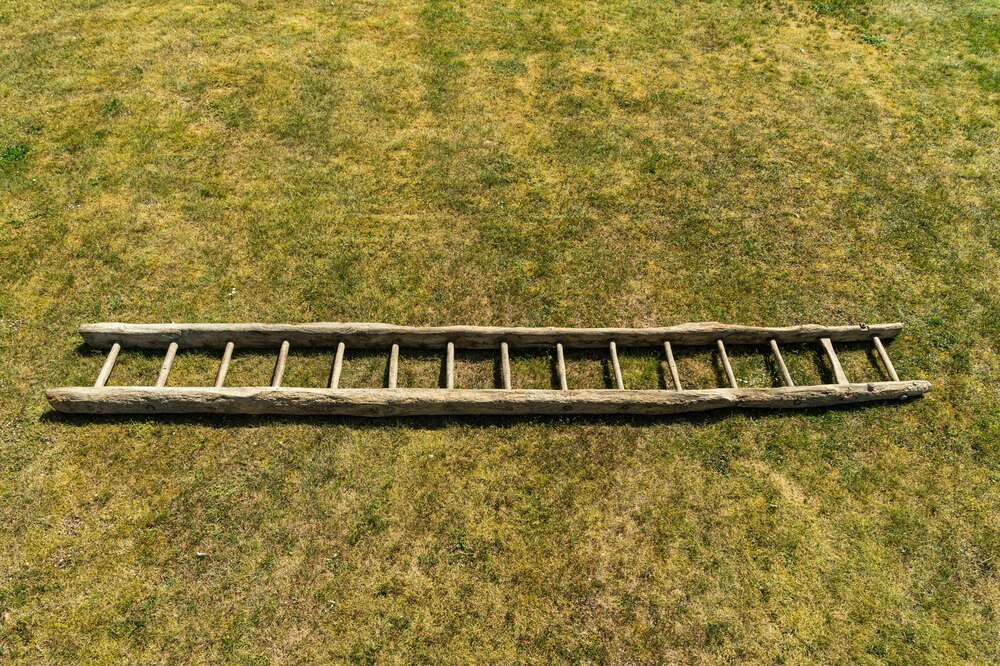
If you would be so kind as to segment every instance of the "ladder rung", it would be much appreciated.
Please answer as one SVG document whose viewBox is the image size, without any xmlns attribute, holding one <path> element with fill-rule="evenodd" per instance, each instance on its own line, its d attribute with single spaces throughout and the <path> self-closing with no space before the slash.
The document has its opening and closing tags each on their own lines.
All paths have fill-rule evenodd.
<svg viewBox="0 0 1000 666">
<path fill-rule="evenodd" d="M 623 378 L 617 353 L 617 349 L 615 341 L 611 341 L 609 344 L 609 350 L 612 366 L 616 387 L 618 390 L 624 390 Z"/>
<path fill-rule="evenodd" d="M 721 339 L 716 341 L 721 360 L 729 383 L 731 388 L 736 388 L 738 387 L 736 379 L 727 353 L 724 344 Z"/>
<path fill-rule="evenodd" d="M 771 339 L 769 344 L 773 355 L 779 368 L 783 384 L 789 387 L 793 387 L 794 385 L 787 367 L 784 361 L 777 343 L 775 339 Z"/>
<path fill-rule="evenodd" d="M 109 350 L 94 387 L 51 388 L 45 394 L 57 411 L 96 414 L 236 413 L 255 414 L 309 414 L 378 416 L 470 414 L 667 414 L 731 407 L 751 409 L 796 408 L 908 399 L 925 393 L 931 385 L 923 381 L 900 381 L 885 348 L 901 325 L 893 324 L 832 327 L 809 324 L 785 328 L 759 328 L 703 323 L 644 329 L 578 329 L 476 327 L 461 326 L 417 328 L 361 323 L 323 323 L 315 324 L 149 324 L 90 324 L 80 328 L 87 343 Z M 618 344 L 627 348 L 663 346 L 673 390 L 631 390 L 625 387 Z M 673 345 L 696 347 L 715 344 L 726 379 L 717 389 L 683 388 Z M 358 349 L 391 349 L 385 373 L 385 389 L 339 388 L 347 344 Z M 455 355 L 465 349 L 496 349 L 500 346 L 499 382 L 503 389 L 455 389 Z M 440 389 L 399 388 L 399 358 L 402 347 L 446 351 Z M 749 387 L 738 380 L 727 348 L 733 344 L 770 347 L 781 382 L 769 387 Z M 545 389 L 513 389 L 510 348 L 554 348 L 552 388 Z M 166 350 L 155 385 L 116 387 L 108 386 L 122 348 Z M 782 354 L 784 344 L 820 342 L 833 369 L 821 385 L 795 386 Z M 606 349 L 610 359 L 608 369 L 615 381 L 599 389 L 568 388 L 566 349 Z M 871 340 L 892 381 L 850 383 L 834 347 L 839 343 Z M 170 374 L 180 348 L 223 349 L 214 387 L 178 386 L 179 377 Z M 328 381 L 317 386 L 287 386 L 284 377 L 292 345 L 297 353 L 304 349 L 336 349 Z M 279 349 L 270 384 L 225 386 L 236 347 L 254 349 Z"/>
<path fill-rule="evenodd" d="M 834 373 L 837 384 L 845 385 L 849 383 L 832 343 L 830 339 L 825 337 L 820 339 L 821 344 L 830 360 Z"/>
<path fill-rule="evenodd" d="M 512 388 L 510 363 L 508 343 L 503 341 L 500 346 L 501 356 L 501 376 L 504 389 L 510 390 Z"/>
<path fill-rule="evenodd" d="M 112 345 L 104 364 L 94 385 L 95 388 L 104 387 L 109 379 L 116 362 L 118 356 L 122 346 L 117 342 Z"/>
<path fill-rule="evenodd" d="M 342 341 L 338 343 L 334 361 L 332 365 L 328 386 L 330 388 L 338 388 L 343 366 L 344 354 L 346 346 Z"/>
<path fill-rule="evenodd" d="M 165 386 L 179 345 L 175 342 L 171 342 L 169 345 L 162 364 L 155 386 L 158 387 L 163 387 Z"/>
<path fill-rule="evenodd" d="M 882 342 L 878 336 L 874 336 L 873 339 L 875 346 L 882 361 L 890 377 L 894 381 L 899 381 L 899 378 L 891 360 L 890 359 Z"/>
<path fill-rule="evenodd" d="M 560 390 L 568 390 L 564 354 L 562 343 L 556 343 L 557 367 L 557 373 Z"/>
<path fill-rule="evenodd" d="M 446 389 L 454 389 L 454 379 L 455 351 L 454 343 L 450 342 L 447 345 L 445 377 L 446 381 Z"/>
<path fill-rule="evenodd" d="M 233 342 L 231 341 L 226 344 L 225 349 L 219 368 L 215 382 L 215 387 L 218 388 L 223 386 L 226 378 L 233 354 L 235 346 Z"/>
<path fill-rule="evenodd" d="M 287 340 L 282 342 L 272 377 L 271 387 L 280 387 L 286 365 L 289 348 L 289 343 Z"/>
<path fill-rule="evenodd" d="M 665 340 L 664 345 L 668 366 L 675 392 L 683 390 L 681 384 L 677 367 L 672 350 L 671 342 Z"/>
<path fill-rule="evenodd" d="M 397 388 L 398 365 L 399 359 L 399 344 L 395 342 L 392 346 L 390 356 L 388 374 L 388 388 L 393 389 Z"/>
</svg>

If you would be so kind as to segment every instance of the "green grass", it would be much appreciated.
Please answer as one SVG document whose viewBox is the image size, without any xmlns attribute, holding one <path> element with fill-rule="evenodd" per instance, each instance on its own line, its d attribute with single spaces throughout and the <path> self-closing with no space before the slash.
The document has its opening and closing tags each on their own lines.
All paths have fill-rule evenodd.
<svg viewBox="0 0 1000 666">
<path fill-rule="evenodd" d="M 826 2 L 324 2 L 0 1 L 0 661 L 18 663 L 224 662 L 841 663 L 983 663 L 1000 661 L 998 554 L 1000 550 L 1000 150 L 1000 10 L 993 0 Z M 708 319 L 747 324 L 905 322 L 904 334 L 890 349 L 902 376 L 934 382 L 925 400 L 859 409 L 769 414 L 734 412 L 689 418 L 475 420 L 69 419 L 53 415 L 43 397 L 44 387 L 92 383 L 102 358 L 79 347 L 78 325 L 91 321 L 382 321 L 405 324 L 661 325 Z M 407 385 L 434 385 L 440 358 L 406 354 L 400 376 Z M 127 353 L 114 381 L 153 383 L 160 358 Z M 657 361 L 634 352 L 623 361 L 627 382 L 654 387 Z M 515 358 L 516 385 L 550 382 L 546 357 Z M 353 356 L 345 381 L 377 385 L 385 359 Z M 183 354 L 174 380 L 213 376 L 214 356 Z M 491 382 L 491 360 L 460 357 L 460 385 Z M 327 357 L 295 357 L 288 378 L 322 382 Z M 571 380 L 600 384 L 607 376 L 598 359 L 572 359 Z M 259 383 L 271 358 L 240 356 L 232 377 Z M 692 385 L 716 381 L 712 365 L 696 355 L 681 360 Z M 733 357 L 752 382 L 767 380 L 758 355 Z M 819 373 L 802 349 L 792 369 Z M 861 350 L 853 352 L 849 373 L 866 369 Z"/>
</svg>

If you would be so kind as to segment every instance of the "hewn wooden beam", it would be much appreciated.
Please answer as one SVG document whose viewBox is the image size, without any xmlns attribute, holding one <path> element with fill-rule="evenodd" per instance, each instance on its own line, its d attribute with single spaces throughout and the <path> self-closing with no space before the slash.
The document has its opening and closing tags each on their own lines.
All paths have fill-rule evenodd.
<svg viewBox="0 0 1000 666">
<path fill-rule="evenodd" d="M 373 417 L 431 415 L 618 414 L 669 414 L 732 407 L 761 409 L 819 407 L 916 397 L 929 390 L 930 384 L 925 380 L 797 387 L 721 389 L 674 391 L 598 389 L 594 390 L 457 389 L 449 391 L 434 389 L 327 389 L 258 387 L 242 388 L 124 387 L 70 387 L 50 389 L 45 393 L 53 408 L 61 412 L 84 414 L 173 414 L 182 413 L 316 415 L 345 415 Z"/>
<path fill-rule="evenodd" d="M 665 341 L 683 345 L 714 345 L 717 339 L 729 344 L 767 344 L 771 338 L 781 343 L 813 342 L 823 337 L 836 341 L 866 341 L 878 336 L 883 339 L 893 338 L 900 332 L 903 324 L 895 323 L 873 325 L 833 326 L 806 325 L 778 328 L 739 326 L 708 322 L 656 328 L 516 328 L 463 326 L 415 327 L 370 323 L 250 324 L 150 324 L 94 323 L 81 326 L 80 332 L 88 346 L 107 349 L 117 342 L 124 347 L 164 349 L 173 341 L 182 348 L 199 347 L 223 348 L 230 340 L 242 348 L 274 348 L 287 339 L 295 348 L 332 347 L 341 341 L 355 348 L 383 348 L 395 343 L 408 348 L 439 349 L 450 341 L 461 349 L 495 349 L 503 341 L 514 347 L 550 347 L 558 343 L 574 348 L 606 348 L 613 339 L 621 347 L 658 347 Z"/>
</svg>

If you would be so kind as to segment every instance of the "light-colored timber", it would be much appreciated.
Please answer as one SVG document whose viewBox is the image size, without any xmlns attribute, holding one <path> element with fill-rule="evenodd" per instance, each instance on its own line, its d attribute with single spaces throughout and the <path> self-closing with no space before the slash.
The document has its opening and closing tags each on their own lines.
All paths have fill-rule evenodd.
<svg viewBox="0 0 1000 666">
<path fill-rule="evenodd" d="M 556 367 L 559 386 L 560 390 L 564 391 L 568 390 L 568 384 L 567 380 L 565 362 L 563 345 L 560 343 L 556 343 Z"/>
<path fill-rule="evenodd" d="M 508 390 L 512 389 L 512 384 L 510 363 L 509 354 L 509 348 L 507 343 L 503 342 L 500 346 L 501 350 L 501 366 L 502 388 Z"/>
<path fill-rule="evenodd" d="M 388 371 L 388 389 L 396 389 L 397 385 L 399 358 L 399 353 L 400 345 L 394 343 L 391 348 Z"/>
<path fill-rule="evenodd" d="M 671 343 L 667 340 L 664 344 L 664 348 L 673 385 L 675 391 L 682 391 L 682 386 L 679 377 L 678 369 L 674 357 Z"/>
<path fill-rule="evenodd" d="M 114 343 L 111 347 L 97 379 L 94 385 L 95 388 L 104 387 L 109 379 L 117 360 L 122 346 L 118 343 Z"/>
<path fill-rule="evenodd" d="M 91 388 L 75 387 L 49 389 L 45 394 L 53 407 L 62 412 L 82 414 L 169 414 L 192 413 L 225 414 L 338 415 L 375 417 L 424 415 L 637 414 L 651 415 L 701 411 L 729 407 L 772 409 L 820 407 L 911 398 L 925 393 L 931 387 L 925 380 L 860 384 L 765 388 L 714 389 L 675 391 L 600 389 L 595 390 L 455 389 L 448 391 L 437 389 L 329 389 L 252 387 L 244 388 L 120 387 Z"/>
<path fill-rule="evenodd" d="M 286 340 L 281 343 L 279 353 L 272 376 L 271 387 L 280 388 L 286 366 L 290 343 Z"/>
<path fill-rule="evenodd" d="M 617 352 L 617 347 L 615 341 L 611 341 L 609 345 L 609 351 L 616 388 L 620 390 L 624 390 L 624 384 Z"/>
<path fill-rule="evenodd" d="M 446 369 L 445 376 L 446 381 L 445 383 L 447 389 L 454 389 L 454 376 L 455 354 L 455 348 L 453 343 L 449 342 L 446 351 Z"/>
<path fill-rule="evenodd" d="M 828 337 L 820 338 L 820 342 L 824 349 L 831 363 L 834 373 L 835 378 L 838 384 L 843 385 L 849 384 L 849 381 L 844 371 L 831 341 Z"/>
<path fill-rule="evenodd" d="M 233 342 L 228 342 L 226 345 L 216 378 L 215 383 L 216 388 L 222 387 L 224 385 L 228 372 L 235 346 Z"/>
<path fill-rule="evenodd" d="M 890 377 L 894 381 L 899 381 L 899 378 L 892 362 L 888 355 L 882 342 L 878 336 L 874 336 L 873 341 L 882 362 Z"/>
<path fill-rule="evenodd" d="M 155 386 L 158 387 L 165 387 L 178 347 L 177 343 L 172 343 L 168 346 Z"/>
<path fill-rule="evenodd" d="M 166 325 L 97 324 L 80 327 L 87 344 L 110 349 L 94 387 L 51 388 L 46 394 L 54 408 L 63 412 L 98 414 L 159 414 L 182 413 L 390 416 L 500 414 L 666 414 L 732 407 L 771 409 L 824 406 L 904 399 L 921 395 L 931 388 L 925 381 L 900 381 L 881 339 L 897 335 L 900 324 L 830 327 L 811 325 L 782 328 L 758 328 L 708 323 L 649 329 L 587 329 L 459 327 L 420 328 L 370 324 L 237 325 Z M 621 345 L 643 347 L 662 345 L 674 390 L 631 390 L 624 386 L 618 350 Z M 725 372 L 727 388 L 684 390 L 673 351 L 674 346 L 715 346 Z M 345 389 L 339 387 L 347 343 L 368 350 L 384 345 L 391 347 L 384 389 Z M 769 345 L 781 375 L 782 387 L 740 388 L 727 349 L 727 344 Z M 794 386 L 778 344 L 783 342 L 808 342 L 821 344 L 832 365 L 836 384 Z M 171 387 L 165 386 L 178 350 L 192 346 L 224 349 L 214 387 Z M 434 348 L 446 350 L 443 387 L 435 389 L 397 388 L 401 347 Z M 512 389 L 510 348 L 554 346 L 555 376 L 553 389 Z M 455 388 L 455 348 L 484 349 L 500 346 L 500 389 Z M 326 388 L 282 387 L 291 348 L 337 347 Z M 270 387 L 224 387 L 235 346 L 278 349 Z M 608 349 L 613 386 L 602 389 L 569 389 L 564 348 Z M 154 386 L 107 387 L 108 380 L 123 348 L 165 349 L 164 360 Z M 869 341 L 874 345 L 892 381 L 850 384 L 833 346 L 833 341 Z"/>
<path fill-rule="evenodd" d="M 738 388 L 737 381 L 724 344 L 721 340 L 717 340 L 717 347 L 724 370 L 729 384 L 731 388 Z"/>
<path fill-rule="evenodd" d="M 371 349 L 387 347 L 394 343 L 412 349 L 440 349 L 450 341 L 462 349 L 495 349 L 503 341 L 512 347 L 547 348 L 559 343 L 572 348 L 606 348 L 613 339 L 621 347 L 659 347 L 665 341 L 686 345 L 714 345 L 717 339 L 729 344 L 766 344 L 771 338 L 780 343 L 813 342 L 822 337 L 835 341 L 867 341 L 876 335 L 885 340 L 893 338 L 903 329 L 900 323 L 871 325 L 835 326 L 804 325 L 779 328 L 770 328 L 730 325 L 714 322 L 704 322 L 657 328 L 516 328 L 464 326 L 416 327 L 372 323 L 240 324 L 142 324 L 106 323 L 84 324 L 79 331 L 90 347 L 108 349 L 116 342 L 127 348 L 164 349 L 171 342 L 177 342 L 181 348 L 223 348 L 230 340 L 242 349 L 276 348 L 286 339 L 294 348 L 331 347 L 341 340 L 353 348 Z"/>
<path fill-rule="evenodd" d="M 793 387 L 794 384 L 776 341 L 772 338 L 769 342 L 771 350 L 779 369 L 783 384 L 788 387 Z M 898 382 L 898 377 L 894 379 Z"/>
<path fill-rule="evenodd" d="M 328 387 L 332 389 L 338 388 L 343 366 L 344 355 L 346 346 L 344 342 L 339 342 L 337 348 L 328 383 Z"/>
</svg>

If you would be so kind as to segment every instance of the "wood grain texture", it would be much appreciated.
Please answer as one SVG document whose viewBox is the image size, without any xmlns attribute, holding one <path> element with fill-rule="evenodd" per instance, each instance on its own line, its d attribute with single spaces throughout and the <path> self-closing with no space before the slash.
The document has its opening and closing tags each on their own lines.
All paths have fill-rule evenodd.
<svg viewBox="0 0 1000 666">
<path fill-rule="evenodd" d="M 875 347 L 882 362 L 887 371 L 890 378 L 894 381 L 899 381 L 899 378 L 892 362 L 882 342 L 877 335 L 873 339 Z"/>
<path fill-rule="evenodd" d="M 305 415 L 342 415 L 374 417 L 433 415 L 652 414 L 670 414 L 733 407 L 760 409 L 823 407 L 877 401 L 905 399 L 921 395 L 930 389 L 930 383 L 922 381 L 905 381 L 798 387 L 720 389 L 677 391 L 600 389 L 596 390 L 455 389 L 447 392 L 437 389 L 323 389 L 252 387 L 248 388 L 118 387 L 66 387 L 47 390 L 46 396 L 53 408 L 60 412 L 80 414 L 179 414 L 183 413 Z"/>
<path fill-rule="evenodd" d="M 94 387 L 104 387 L 109 379 L 115 365 L 122 346 L 116 342 L 110 346 L 109 352 L 103 365 L 98 377 L 95 382 Z"/>
<path fill-rule="evenodd" d="M 277 348 L 285 339 L 297 348 L 334 347 L 340 340 L 353 347 L 366 349 L 383 348 L 395 343 L 407 348 L 440 349 L 450 341 L 463 349 L 494 349 L 503 341 L 514 347 L 550 347 L 559 342 L 572 348 L 606 348 L 613 339 L 621 347 L 659 347 L 665 340 L 684 345 L 714 345 L 717 339 L 730 344 L 767 344 L 771 338 L 780 343 L 810 342 L 825 337 L 835 341 L 866 341 L 877 335 L 884 340 L 895 337 L 903 327 L 900 323 L 845 326 L 804 325 L 780 328 L 766 328 L 728 325 L 716 322 L 704 322 L 657 328 L 511 328 L 466 326 L 414 327 L 375 323 L 241 324 L 149 324 L 97 323 L 81 325 L 80 332 L 86 343 L 95 348 L 109 349 L 115 343 L 134 348 L 164 349 L 173 341 L 182 348 L 201 347 L 222 349 L 230 340 L 242 348 Z"/>
<path fill-rule="evenodd" d="M 616 388 L 620 390 L 624 390 L 623 378 L 617 351 L 617 346 L 614 340 L 609 343 L 609 352 L 612 368 L 612 372 L 614 379 Z"/>
<path fill-rule="evenodd" d="M 849 384 L 849 381 L 845 373 L 831 341 L 829 337 L 823 337 L 820 341 L 831 363 L 835 378 L 838 384 L 843 385 Z"/>
<path fill-rule="evenodd" d="M 511 389 L 512 385 L 511 370 L 509 354 L 509 345 L 505 342 L 500 344 L 501 350 L 501 373 L 503 389 Z"/>
<path fill-rule="evenodd" d="M 170 343 L 167 350 L 157 378 L 155 386 L 160 387 L 164 387 L 166 383 L 175 358 L 178 347 L 177 343 Z"/>
<path fill-rule="evenodd" d="M 773 338 L 769 342 L 772 353 L 778 366 L 779 372 L 784 386 L 793 387 L 794 383 L 791 377 L 777 343 Z M 894 379 L 898 382 L 898 377 Z"/>
<path fill-rule="evenodd" d="M 235 347 L 234 343 L 228 342 L 225 347 L 224 351 L 217 374 L 215 382 L 215 387 L 221 387 L 224 385 L 232 358 Z"/>
</svg>

